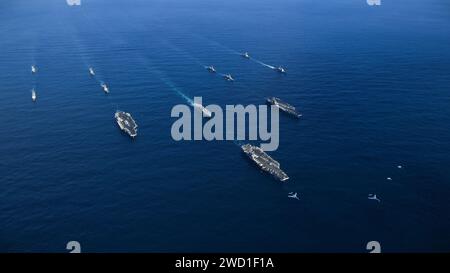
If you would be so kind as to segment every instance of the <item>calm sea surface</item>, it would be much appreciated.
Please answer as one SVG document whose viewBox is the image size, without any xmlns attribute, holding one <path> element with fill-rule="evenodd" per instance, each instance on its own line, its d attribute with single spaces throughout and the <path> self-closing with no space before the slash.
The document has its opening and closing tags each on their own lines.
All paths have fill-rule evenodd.
<svg viewBox="0 0 450 273">
<path fill-rule="evenodd" d="M 158 252 L 186 251 L 337 252 L 366 252 L 367 241 L 378 240 L 385 252 L 412 251 L 450 251 L 450 2 L 443 0 L 411 0 L 383 1 L 380 7 L 369 7 L 364 0 L 319 1 L 313 0 L 239 0 L 223 1 L 201 0 L 159 0 L 155 1 L 83 0 L 80 7 L 70 7 L 62 0 L 3 0 L 0 7 L 0 252 L 66 252 L 67 241 L 78 240 L 85 252 L 133 251 Z M 266 97 L 277 96 L 298 107 L 303 114 L 300 121 L 280 115 L 280 148 L 269 154 L 279 161 L 291 179 L 283 184 L 262 172 L 245 157 L 234 142 L 173 141 L 170 134 L 172 106 L 201 95 L 205 104 L 263 104 Z M 120 131 L 113 117 L 117 108 L 131 113 L 139 125 L 139 135 L 134 141 Z M 245 59 L 236 54 L 244 51 L 265 64 L 284 66 L 289 73 L 282 75 L 255 61 Z M 205 70 L 204 65 L 214 65 L 220 73 L 231 73 L 236 81 L 231 83 Z M 100 87 L 102 81 L 109 85 L 111 93 L 105 96 Z M 366 198 L 372 192 L 382 199 L 380 203 Z M 37 103 L 31 101 L 31 88 L 37 89 Z M 89 65 L 97 71 L 95 79 L 88 76 Z M 300 200 L 288 198 L 288 192 L 298 192 Z M 33 63 L 40 69 L 35 76 L 29 71 Z"/>
</svg>

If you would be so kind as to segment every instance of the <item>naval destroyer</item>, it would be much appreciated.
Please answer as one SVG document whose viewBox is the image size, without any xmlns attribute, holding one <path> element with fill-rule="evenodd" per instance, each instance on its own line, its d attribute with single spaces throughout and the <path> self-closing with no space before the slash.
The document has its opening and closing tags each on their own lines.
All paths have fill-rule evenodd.
<svg viewBox="0 0 450 273">
<path fill-rule="evenodd" d="M 216 68 L 215 70 L 214 66 L 206 66 L 205 68 L 209 71 L 213 73 L 216 73 Z"/>
<path fill-rule="evenodd" d="M 116 111 L 115 116 L 117 123 L 121 129 L 122 130 L 126 132 L 127 134 L 133 138 L 138 135 L 137 134 L 137 127 L 138 127 L 136 123 L 130 114 L 122 111 Z"/>
<path fill-rule="evenodd" d="M 31 92 L 32 92 L 32 101 L 35 102 L 36 102 L 37 96 L 35 89 L 33 88 Z"/>
<path fill-rule="evenodd" d="M 286 71 L 283 67 L 279 66 L 275 68 L 275 70 L 281 73 L 286 73 Z"/>
<path fill-rule="evenodd" d="M 281 181 L 285 181 L 289 179 L 288 175 L 280 168 L 280 164 L 266 153 L 260 148 L 249 144 L 241 145 L 243 152 L 263 170 L 269 173 L 279 180 Z"/>
<path fill-rule="evenodd" d="M 222 76 L 228 81 L 234 81 L 234 78 L 230 75 L 232 74 L 227 74 Z"/>
<path fill-rule="evenodd" d="M 268 98 L 267 101 L 269 104 L 277 106 L 279 109 L 297 118 L 300 118 L 302 115 L 297 111 L 295 107 L 275 97 L 270 97 L 272 98 Z"/>
<path fill-rule="evenodd" d="M 102 83 L 101 86 L 104 92 L 107 94 L 109 93 L 109 89 L 107 85 L 104 83 Z"/>
<path fill-rule="evenodd" d="M 209 118 L 213 117 L 212 116 L 212 114 L 210 110 L 209 110 L 205 107 L 200 104 L 196 103 L 194 103 L 191 105 L 195 108 L 193 109 L 200 111 L 204 117 Z"/>
</svg>

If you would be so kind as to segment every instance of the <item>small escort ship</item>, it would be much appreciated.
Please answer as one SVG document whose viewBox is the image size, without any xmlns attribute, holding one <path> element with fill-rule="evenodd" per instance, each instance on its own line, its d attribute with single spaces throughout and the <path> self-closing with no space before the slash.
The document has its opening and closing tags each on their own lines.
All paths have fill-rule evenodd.
<svg viewBox="0 0 450 273">
<path fill-rule="evenodd" d="M 216 73 L 216 68 L 215 70 L 214 66 L 208 66 L 206 67 L 205 67 L 209 72 Z"/>
<path fill-rule="evenodd" d="M 37 98 L 37 95 L 35 89 L 32 89 L 31 94 L 32 92 L 32 101 L 35 102 L 36 102 Z"/>
<path fill-rule="evenodd" d="M 230 81 L 234 81 L 234 78 L 230 75 L 232 74 L 227 74 L 222 76 L 226 79 L 224 80 Z"/>
<path fill-rule="evenodd" d="M 286 71 L 283 67 L 279 66 L 274 69 L 280 73 L 286 73 Z"/>
</svg>

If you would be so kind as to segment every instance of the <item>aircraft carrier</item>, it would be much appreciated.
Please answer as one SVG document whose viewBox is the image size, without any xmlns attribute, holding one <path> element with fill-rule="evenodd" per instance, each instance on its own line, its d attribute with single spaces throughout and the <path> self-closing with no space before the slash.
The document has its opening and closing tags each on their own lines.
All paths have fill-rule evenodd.
<svg viewBox="0 0 450 273">
<path fill-rule="evenodd" d="M 270 97 L 272 98 L 268 98 L 267 101 L 269 104 L 277 106 L 279 109 L 297 118 L 300 118 L 302 115 L 297 111 L 295 107 L 285 102 L 284 103 L 281 99 L 274 97 Z"/>
<path fill-rule="evenodd" d="M 137 127 L 138 127 L 136 123 L 130 114 L 122 111 L 116 111 L 115 116 L 117 123 L 121 129 L 122 130 L 126 132 L 130 137 L 134 138 L 137 134 Z"/>
<path fill-rule="evenodd" d="M 285 172 L 280 168 L 280 164 L 266 153 L 260 148 L 249 144 L 241 145 L 243 152 L 263 170 L 269 173 L 279 180 L 284 181 L 288 180 L 289 178 Z"/>
</svg>

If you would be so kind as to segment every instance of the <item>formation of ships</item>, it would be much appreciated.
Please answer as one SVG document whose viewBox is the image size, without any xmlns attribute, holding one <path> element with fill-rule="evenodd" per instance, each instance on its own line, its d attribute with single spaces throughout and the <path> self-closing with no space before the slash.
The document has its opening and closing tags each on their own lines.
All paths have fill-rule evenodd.
<svg viewBox="0 0 450 273">
<path fill-rule="evenodd" d="M 37 98 L 37 95 L 35 89 L 33 88 L 31 92 L 32 92 L 32 101 L 35 102 Z"/>
<path fill-rule="evenodd" d="M 283 67 L 279 66 L 277 67 L 270 67 L 274 70 L 281 73 L 286 73 L 286 71 Z M 251 59 L 251 58 L 248 52 L 245 52 L 241 54 L 242 57 L 247 59 Z"/>
<path fill-rule="evenodd" d="M 275 71 L 279 72 L 280 73 L 286 73 L 286 70 L 282 67 L 281 66 L 275 67 L 268 65 L 264 65 L 268 67 L 269 67 Z M 234 81 L 234 79 L 231 74 L 222 74 L 223 78 L 227 81 L 232 82 Z M 205 66 L 206 70 L 207 70 L 212 73 L 217 73 L 217 71 L 214 66 L 210 65 L 211 66 Z M 251 58 L 248 52 L 244 52 L 246 53 L 239 54 L 244 58 L 247 59 L 251 59 Z"/>
<path fill-rule="evenodd" d="M 249 144 L 241 145 L 241 148 L 246 155 L 254 162 L 264 171 L 269 173 L 277 179 L 281 181 L 285 181 L 289 179 L 288 175 L 281 169 L 279 162 L 275 160 L 266 153 L 260 148 Z M 280 99 L 275 97 L 267 98 L 268 103 L 277 107 L 282 111 L 296 118 L 300 118 L 302 115 L 297 111 L 295 107 L 285 102 Z"/>
<path fill-rule="evenodd" d="M 241 146 L 242 151 L 255 163 L 264 171 L 270 174 L 277 179 L 281 181 L 285 181 L 289 179 L 289 176 L 280 168 L 280 163 L 271 157 L 259 147 L 248 144 L 245 144 Z M 136 138 L 138 131 L 138 125 L 130 113 L 118 110 L 115 113 L 114 117 L 120 129 L 126 133 L 132 138 Z M 296 118 L 300 118 L 301 114 L 297 111 L 295 107 L 275 97 L 271 97 L 266 100 L 268 104 L 276 106 L 282 111 Z M 204 117 L 210 118 L 212 114 L 208 109 L 199 104 L 193 103 L 192 106 L 202 112 Z M 109 87 L 103 82 L 100 84 L 103 91 L 107 94 L 109 93 Z M 280 66 L 278 67 L 273 67 L 273 69 L 281 73 L 286 73 L 285 69 Z M 229 74 L 224 74 L 223 77 L 228 81 L 234 81 L 234 78 Z M 33 87 L 32 92 L 32 101 L 35 102 L 37 98 L 36 90 Z M 217 73 L 216 69 L 212 66 L 207 66 L 206 69 L 212 73 Z M 32 64 L 31 69 L 32 74 L 37 74 L 37 67 Z M 89 67 L 89 73 L 92 77 L 96 75 L 93 68 Z M 251 59 L 247 51 L 240 55 L 247 59 Z"/>
<path fill-rule="evenodd" d="M 37 94 L 35 89 L 34 87 L 31 91 L 32 97 L 32 101 L 35 102 L 36 102 L 37 98 Z M 37 67 L 34 65 L 32 65 L 31 68 L 31 72 L 32 74 L 36 74 L 37 72 Z"/>
<path fill-rule="evenodd" d="M 212 113 L 207 108 L 202 105 L 197 103 L 193 103 L 192 106 L 197 110 L 201 111 L 204 117 L 209 118 L 213 117 L 212 116 Z"/>
</svg>

